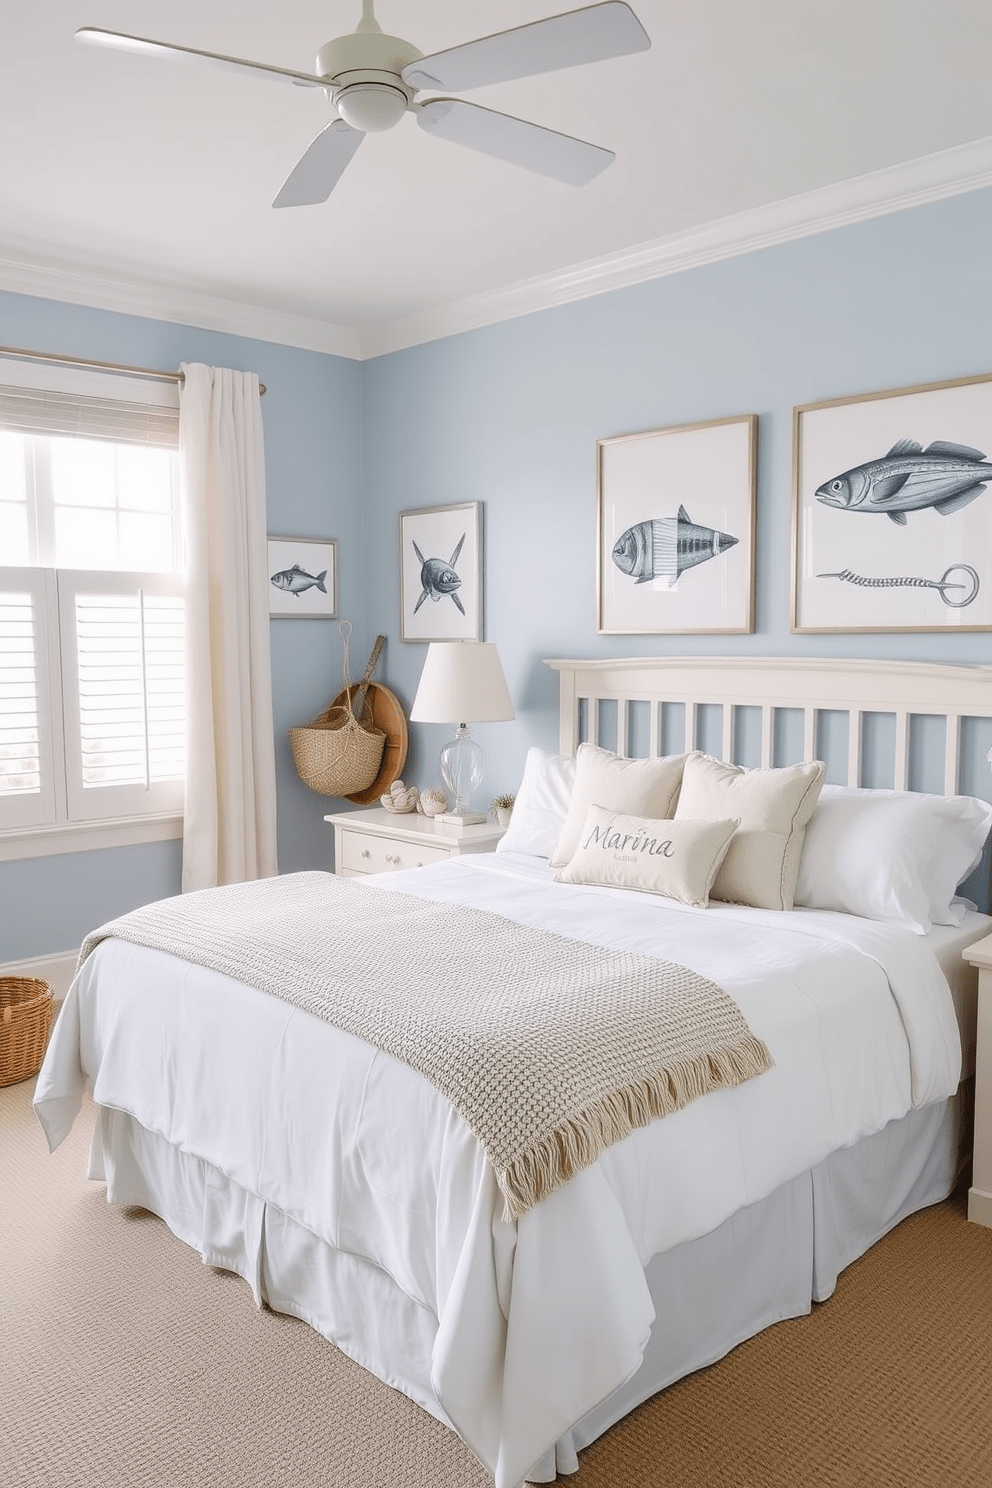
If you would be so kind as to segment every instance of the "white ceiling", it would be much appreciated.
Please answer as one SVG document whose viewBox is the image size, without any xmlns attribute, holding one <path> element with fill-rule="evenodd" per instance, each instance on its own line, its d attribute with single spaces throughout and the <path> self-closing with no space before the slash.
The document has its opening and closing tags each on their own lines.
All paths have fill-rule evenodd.
<svg viewBox="0 0 992 1488">
<path fill-rule="evenodd" d="M 607 261 L 640 245 L 661 245 L 708 224 L 992 135 L 992 24 L 987 0 L 630 0 L 654 45 L 645 53 L 471 92 L 471 100 L 612 148 L 618 159 L 584 189 L 567 187 L 424 134 L 409 115 L 390 133 L 369 136 L 326 205 L 274 211 L 270 200 L 330 111 L 323 94 L 224 71 L 84 47 L 73 40 L 76 28 L 92 24 L 310 72 L 318 46 L 358 24 L 361 0 L 0 0 L 0 286 L 104 303 L 123 302 L 178 320 L 201 308 L 200 323 L 247 331 L 281 323 L 287 340 L 360 354 L 389 344 L 391 326 L 444 324 L 444 308 L 491 298 L 527 281 L 550 279 L 589 260 Z M 572 7 L 562 0 L 377 0 L 382 30 L 407 38 L 425 54 Z"/>
</svg>

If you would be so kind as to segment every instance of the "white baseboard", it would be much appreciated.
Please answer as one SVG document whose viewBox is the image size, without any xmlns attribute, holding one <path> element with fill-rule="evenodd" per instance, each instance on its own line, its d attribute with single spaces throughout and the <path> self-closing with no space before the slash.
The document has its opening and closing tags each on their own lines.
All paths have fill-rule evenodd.
<svg viewBox="0 0 992 1488">
<path fill-rule="evenodd" d="M 72 980 L 78 957 L 78 950 L 13 962 L 0 965 L 0 977 L 19 976 L 38 978 L 47 981 L 52 987 L 56 1001 L 62 1001 Z"/>
</svg>

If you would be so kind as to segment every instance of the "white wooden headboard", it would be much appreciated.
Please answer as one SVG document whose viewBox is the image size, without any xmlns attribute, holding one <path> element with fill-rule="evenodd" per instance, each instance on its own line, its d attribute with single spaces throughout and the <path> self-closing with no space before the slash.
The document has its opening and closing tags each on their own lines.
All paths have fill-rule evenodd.
<svg viewBox="0 0 992 1488">
<path fill-rule="evenodd" d="M 944 794 L 958 794 L 961 764 L 961 732 L 963 719 L 992 719 L 992 666 L 807 658 L 661 656 L 623 659 L 550 660 L 546 663 L 560 674 L 559 748 L 572 754 L 581 740 L 580 707 L 587 723 L 586 738 L 599 743 L 600 704 L 616 704 L 616 752 L 628 754 L 630 704 L 650 705 L 650 755 L 661 754 L 663 705 L 685 705 L 685 749 L 698 748 L 700 709 L 709 704 L 722 706 L 722 759 L 734 761 L 738 708 L 761 708 L 761 765 L 773 765 L 776 709 L 803 710 L 805 759 L 818 757 L 818 713 L 830 711 L 849 715 L 846 785 L 861 785 L 865 718 L 870 714 L 895 714 L 894 788 L 907 789 L 910 776 L 911 718 L 937 715 L 945 719 Z"/>
</svg>

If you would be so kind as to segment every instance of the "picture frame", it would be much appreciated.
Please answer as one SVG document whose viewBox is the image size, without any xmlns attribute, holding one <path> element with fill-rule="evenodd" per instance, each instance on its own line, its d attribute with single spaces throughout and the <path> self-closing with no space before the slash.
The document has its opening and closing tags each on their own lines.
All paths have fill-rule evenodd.
<svg viewBox="0 0 992 1488">
<path fill-rule="evenodd" d="M 792 633 L 978 631 L 992 630 L 992 490 L 992 464 L 982 451 L 992 451 L 992 373 L 806 404 L 794 408 L 791 627 Z"/>
<path fill-rule="evenodd" d="M 750 633 L 754 630 L 754 567 L 758 416 L 746 414 L 597 440 L 597 632 L 608 635 Z"/>
<path fill-rule="evenodd" d="M 337 582 L 338 572 L 336 540 L 310 537 L 292 537 L 269 535 L 267 539 L 267 566 L 270 619 L 337 619 Z"/>
<path fill-rule="evenodd" d="M 483 545 L 482 502 L 473 502 L 406 510 L 399 512 L 400 640 L 406 642 L 483 639 Z"/>
</svg>

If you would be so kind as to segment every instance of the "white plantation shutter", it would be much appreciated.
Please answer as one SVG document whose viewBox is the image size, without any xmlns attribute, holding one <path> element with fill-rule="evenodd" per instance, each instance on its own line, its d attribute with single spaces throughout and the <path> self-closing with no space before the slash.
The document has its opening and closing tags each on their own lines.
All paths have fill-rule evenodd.
<svg viewBox="0 0 992 1488">
<path fill-rule="evenodd" d="M 104 374 L 0 361 L 0 561 L 33 566 L 0 568 L 0 858 L 72 849 L 72 842 L 94 845 L 108 835 L 133 842 L 173 834 L 163 827 L 183 814 L 185 748 L 185 611 L 180 568 L 183 548 L 178 475 L 178 392 L 174 386 L 147 386 Z M 133 571 L 150 565 L 167 571 L 154 574 Z"/>
<path fill-rule="evenodd" d="M 56 820 L 52 748 L 52 703 L 51 694 L 49 617 L 51 605 L 52 576 L 39 569 L 0 569 L 0 829 L 45 825 Z"/>
<path fill-rule="evenodd" d="M 59 607 L 63 659 L 68 809 L 70 821 L 181 810 L 185 764 L 185 727 L 184 604 L 179 576 L 156 574 L 97 573 L 63 570 L 58 573 Z"/>
</svg>

